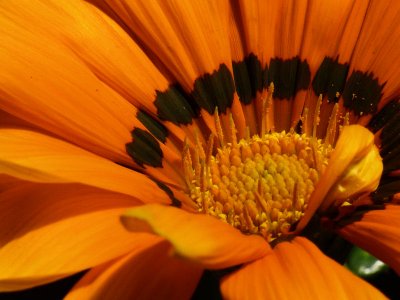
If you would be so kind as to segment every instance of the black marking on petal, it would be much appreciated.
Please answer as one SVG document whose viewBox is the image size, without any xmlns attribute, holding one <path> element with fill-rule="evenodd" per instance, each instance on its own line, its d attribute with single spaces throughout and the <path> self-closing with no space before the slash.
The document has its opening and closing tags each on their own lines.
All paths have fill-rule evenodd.
<svg viewBox="0 0 400 300">
<path fill-rule="evenodd" d="M 139 128 L 135 128 L 132 132 L 133 141 L 125 145 L 127 152 L 133 159 L 137 164 L 141 166 L 148 165 L 154 167 L 162 167 L 163 153 L 161 149 L 158 141 L 148 132 Z"/>
<path fill-rule="evenodd" d="M 365 213 L 366 213 L 373 210 L 383 210 L 386 208 L 385 207 L 380 200 L 377 200 L 375 204 L 370 205 L 366 205 L 355 207 L 355 209 L 351 214 L 347 215 L 338 221 L 335 225 L 340 228 L 346 226 L 355 222 L 361 221 Z M 376 195 L 372 195 L 373 198 Z"/>
<path fill-rule="evenodd" d="M 168 186 L 163 183 L 159 181 L 154 180 L 154 181 L 158 186 L 161 189 L 166 193 L 171 200 L 172 201 L 171 206 L 178 207 L 179 209 L 182 205 L 181 201 L 176 198 L 175 197 L 172 191 Z"/>
<path fill-rule="evenodd" d="M 370 121 L 368 125 L 368 126 L 371 131 L 375 133 L 381 129 L 383 127 L 389 122 L 395 118 L 400 119 L 400 116 L 396 115 L 400 113 L 400 98 L 397 98 L 392 100 L 388 103 L 376 114 L 373 117 Z"/>
<path fill-rule="evenodd" d="M 322 63 L 317 71 L 312 83 L 313 90 L 318 97 L 321 93 L 324 97 L 326 95 L 329 101 L 338 102 L 339 97 L 337 97 L 337 93 L 341 94 L 343 90 L 348 72 L 349 64 L 340 64 L 337 57 L 334 61 L 331 57 L 325 57 Z"/>
<path fill-rule="evenodd" d="M 234 75 L 235 85 L 237 93 L 241 102 L 245 104 L 250 104 L 253 98 L 251 85 L 249 75 L 245 61 L 240 61 L 242 62 L 233 62 L 232 64 Z"/>
<path fill-rule="evenodd" d="M 210 74 L 208 73 L 195 80 L 194 85 L 194 89 L 191 95 L 195 100 L 200 107 L 204 109 L 211 114 L 213 114 L 217 106 L 219 111 L 219 112 L 223 113 L 232 106 L 233 98 L 235 89 L 232 75 L 226 65 L 220 64 L 219 69 Z"/>
<path fill-rule="evenodd" d="M 396 111 L 396 113 L 385 125 L 382 131 L 380 136 L 381 142 L 381 155 L 385 161 L 386 159 L 395 152 L 398 152 L 400 149 L 400 111 Z"/>
<path fill-rule="evenodd" d="M 260 61 L 257 56 L 251 53 L 241 61 L 232 63 L 234 75 L 236 91 L 237 91 L 240 101 L 245 104 L 250 104 L 253 99 L 255 99 L 257 91 L 261 92 L 263 88 L 267 86 L 267 76 L 268 68 L 263 69 Z"/>
<path fill-rule="evenodd" d="M 377 112 L 377 107 L 382 95 L 382 90 L 384 86 L 379 84 L 378 79 L 374 77 L 373 73 L 369 73 L 358 71 L 353 71 L 350 77 L 347 81 L 343 94 L 344 102 L 344 106 L 349 109 L 353 111 L 356 115 L 371 114 Z"/>
<path fill-rule="evenodd" d="M 159 140 L 164 143 L 165 143 L 168 132 L 167 128 L 161 123 L 144 111 L 140 110 L 139 110 L 137 114 L 137 118 L 149 131 L 149 132 Z"/>
<path fill-rule="evenodd" d="M 220 281 L 222 277 L 216 272 L 222 272 L 219 270 L 217 271 L 205 270 L 202 275 L 198 283 L 196 288 L 193 293 L 191 300 L 201 300 L 206 299 L 219 300 L 223 299 L 220 289 Z M 223 274 L 226 275 L 228 274 Z"/>
<path fill-rule="evenodd" d="M 381 155 L 383 159 L 384 171 L 382 172 L 386 173 L 400 169 L 400 128 L 399 124 L 395 124 L 397 125 L 391 130 L 397 129 L 397 132 L 391 135 L 391 139 L 384 135 L 382 131 L 381 139 L 382 143 L 381 150 Z M 385 126 L 384 131 L 385 131 L 386 127 Z"/>
<path fill-rule="evenodd" d="M 268 86 L 272 81 L 274 84 L 274 97 L 281 99 L 289 99 L 294 97 L 299 90 L 308 88 L 310 81 L 310 73 L 309 66 L 306 60 L 301 61 L 299 57 L 294 57 L 294 58 L 283 60 L 280 58 L 275 58 L 271 59 L 269 67 L 268 76 Z"/>
<path fill-rule="evenodd" d="M 400 144 L 398 143 L 400 140 L 400 111 L 396 111 L 396 114 L 385 125 L 380 136 L 382 145 L 381 148 L 381 153 L 385 155 L 386 154 L 387 154 L 396 148 L 400 148 Z"/>
<path fill-rule="evenodd" d="M 193 118 L 197 117 L 199 113 L 199 108 L 190 96 L 186 94 L 180 86 L 176 84 L 177 85 L 171 85 L 167 90 L 163 92 L 157 91 L 156 93 L 157 95 L 154 104 L 157 108 L 157 112 L 159 119 L 169 121 L 177 125 L 184 124 L 190 124 Z"/>
<path fill-rule="evenodd" d="M 378 114 L 372 118 L 368 126 L 375 132 L 383 128 L 380 135 L 381 145 L 380 153 L 383 159 L 383 174 L 378 188 L 372 196 L 375 201 L 385 202 L 389 201 L 392 196 L 400 192 L 400 177 L 391 175 L 391 172 L 396 171 L 400 169 L 400 104 L 396 98 L 384 106 Z"/>
<path fill-rule="evenodd" d="M 302 133 L 303 121 L 300 119 L 294 127 L 295 132 L 301 135 Z"/>
<path fill-rule="evenodd" d="M 377 190 L 373 193 L 372 192 L 372 197 L 375 203 L 382 203 L 390 201 L 391 197 L 396 194 L 400 192 L 400 178 L 398 177 L 394 177 L 384 176 L 386 177 L 382 178 Z"/>
</svg>

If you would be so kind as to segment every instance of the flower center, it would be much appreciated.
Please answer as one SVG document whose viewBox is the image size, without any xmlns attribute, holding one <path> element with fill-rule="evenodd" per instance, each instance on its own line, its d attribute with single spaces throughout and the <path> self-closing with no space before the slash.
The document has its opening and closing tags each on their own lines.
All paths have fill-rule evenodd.
<svg viewBox="0 0 400 300">
<path fill-rule="evenodd" d="M 274 88 L 272 83 L 268 89 L 267 96 L 263 98 L 262 109 L 261 132 L 251 137 L 249 133 L 243 138 L 238 141 L 236 127 L 231 114 L 229 118 L 229 129 L 224 131 L 217 110 L 214 115 L 216 137 L 212 133 L 204 150 L 203 146 L 197 138 L 192 154 L 187 143 L 182 154 L 183 167 L 189 195 L 198 208 L 199 212 L 214 216 L 247 234 L 260 234 L 269 242 L 281 236 L 289 233 L 291 225 L 295 224 L 303 216 L 316 185 L 326 168 L 333 149 L 331 145 L 334 141 L 336 125 L 337 104 L 333 110 L 324 142 L 316 138 L 316 129 L 319 123 L 319 112 L 322 96 L 318 99 L 313 122 L 312 136 L 297 133 L 292 129 L 288 132 L 276 132 L 269 126 L 268 119 Z M 307 124 L 308 109 L 305 109 L 302 121 Z M 214 149 L 215 139 L 218 147 Z M 229 142 L 225 142 L 227 135 Z"/>
<path fill-rule="evenodd" d="M 332 148 L 319 140 L 292 132 L 288 133 L 282 132 L 266 134 L 260 137 L 258 135 L 222 146 L 215 151 L 216 155 L 210 155 L 205 161 L 200 162 L 198 175 L 196 180 L 196 173 L 190 185 L 190 196 L 201 212 L 214 216 L 226 222 L 245 233 L 260 234 L 270 241 L 287 232 L 291 225 L 299 220 L 304 213 L 309 198 L 320 176 L 327 164 Z"/>
</svg>

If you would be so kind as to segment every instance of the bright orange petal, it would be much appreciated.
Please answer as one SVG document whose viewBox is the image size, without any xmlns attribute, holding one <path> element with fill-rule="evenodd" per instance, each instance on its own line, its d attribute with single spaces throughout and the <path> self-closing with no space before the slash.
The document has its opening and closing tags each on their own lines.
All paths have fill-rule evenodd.
<svg viewBox="0 0 400 300">
<path fill-rule="evenodd" d="M 82 1 L 74 1 L 60 2 L 55 0 L 43 1 L 34 1 L 23 0 L 14 3 L 6 5 L 7 11 L 17 24 L 35 26 L 35 30 L 43 33 L 55 41 L 64 42 L 72 52 L 78 56 L 102 81 L 139 107 L 145 107 L 154 113 L 156 108 L 152 104 L 155 97 L 155 90 L 164 90 L 168 88 L 168 82 L 139 47 L 122 28 L 92 6 Z"/>
<path fill-rule="evenodd" d="M 321 76 L 317 72 L 323 64 L 325 58 L 336 60 L 342 64 L 348 64 L 356 42 L 368 5 L 368 1 L 340 0 L 338 1 L 308 1 L 306 21 L 303 31 L 303 37 L 300 56 L 308 62 L 312 79 L 316 75 Z M 292 118 L 292 122 L 297 122 L 302 112 L 304 106 L 308 108 L 309 112 L 314 113 L 317 107 L 319 92 L 310 90 L 307 92 L 299 93 L 296 97 Z M 324 136 L 333 108 L 333 103 L 328 103 L 325 96 L 320 108 L 320 122 L 318 130 L 318 136 Z M 311 135 L 314 121 L 313 118 L 307 118 L 306 123 L 303 128 L 307 134 Z M 337 92 L 342 93 L 342 91 L 339 83 Z M 326 76 L 335 76 L 328 71 Z"/>
<path fill-rule="evenodd" d="M 190 91 L 196 78 L 207 72 L 211 73 L 222 63 L 230 66 L 230 48 L 226 34 L 227 22 L 221 15 L 228 15 L 228 6 L 218 2 L 192 1 L 188 2 L 176 1 L 153 1 L 107 0 L 110 5 L 149 48 L 157 54 L 162 61 L 186 89 Z"/>
<path fill-rule="evenodd" d="M 0 59 L 5 67 L 5 75 L 0 78 L 0 108 L 21 119 L 25 120 L 85 149 L 125 165 L 134 166 L 138 160 L 131 158 L 126 149 L 126 144 L 132 141 L 131 130 L 144 127 L 139 120 L 138 111 L 126 98 L 141 108 L 156 114 L 156 108 L 153 102 L 156 96 L 156 89 L 165 90 L 169 84 L 143 52 L 121 28 L 98 10 L 83 1 L 72 0 L 65 3 L 58 1 L 29 1 L 23 0 L 19 2 L 7 2 L 0 5 L 0 25 L 9 29 L 4 32 L 6 47 L 0 54 Z M 161 143 L 161 149 L 164 160 L 163 168 L 149 168 L 145 171 L 161 181 L 179 184 L 179 179 L 168 161 L 174 158 L 169 148 Z M 164 173 L 174 174 L 168 177 Z"/>
<path fill-rule="evenodd" d="M 227 34 L 228 30 L 229 7 L 227 1 L 204 1 L 200 0 L 184 1 L 156 1 L 106 0 L 109 4 L 135 33 L 140 40 L 168 71 L 174 80 L 178 81 L 186 92 L 191 93 L 194 88 L 195 80 L 207 73 L 211 74 L 219 69 L 222 63 L 232 76 L 232 68 L 229 42 Z M 232 108 L 233 116 L 239 132 L 243 135 L 245 129 L 244 118 L 238 98 L 234 96 Z M 230 83 L 225 79 L 218 82 L 219 86 L 216 90 L 213 84 L 208 83 L 205 87 L 212 94 L 223 101 L 233 100 L 227 98 L 225 86 Z M 214 113 L 214 108 L 209 108 L 202 113 L 202 117 L 210 128 L 213 128 L 213 118 L 209 115 Z M 199 94 L 200 102 L 213 101 L 213 99 L 206 99 Z M 224 114 L 223 118 L 229 125 L 229 120 Z"/>
<path fill-rule="evenodd" d="M 87 273 L 78 283 L 67 296 L 66 299 L 189 299 L 191 296 L 200 278 L 202 271 L 199 267 L 182 260 L 168 256 L 170 245 L 166 242 L 161 242 L 149 249 L 145 249 L 137 253 L 130 254 L 110 263 L 94 269 Z"/>
<path fill-rule="evenodd" d="M 302 299 L 341 299 L 386 299 L 380 292 L 325 255 L 313 244 L 305 238 L 297 237 L 293 241 L 279 243 L 273 250 L 271 254 L 267 255 L 261 259 L 246 265 L 242 268 L 222 279 L 221 290 L 224 297 L 228 299 L 277 299 L 281 300 Z"/>
<path fill-rule="evenodd" d="M 395 205 L 387 204 L 383 210 L 372 210 L 364 214 L 361 220 L 354 222 L 339 229 L 338 232 L 346 239 L 369 252 L 386 263 L 391 267 L 400 275 L 400 205 Z"/>
<path fill-rule="evenodd" d="M 301 230 L 308 222 L 317 210 L 319 209 L 324 211 L 334 205 L 338 206 L 342 204 L 340 201 L 344 201 L 354 195 L 360 196 L 364 194 L 368 194 L 377 188 L 383 168 L 382 162 L 377 148 L 374 143 L 374 137 L 372 133 L 364 127 L 358 125 L 344 126 L 334 150 L 329 160 L 328 165 L 318 182 L 309 200 L 309 204 L 304 217 L 300 221 L 296 230 Z"/>
<path fill-rule="evenodd" d="M 0 108 L 18 117 L 50 131 L 90 151 L 121 162 L 133 163 L 125 150 L 125 144 L 131 140 L 130 132 L 133 128 L 133 121 L 136 115 L 136 109 L 97 77 L 88 66 L 90 62 L 79 59 L 74 51 L 80 50 L 73 47 L 66 32 L 84 48 L 83 39 L 90 34 L 98 43 L 91 43 L 92 50 L 100 56 L 94 45 L 110 51 L 108 59 L 112 59 L 114 53 L 109 49 L 115 47 L 114 39 L 105 41 L 96 37 L 103 31 L 110 33 L 114 29 L 98 16 L 81 1 L 68 1 L 63 8 L 50 9 L 51 4 L 34 1 L 25 1 L 17 2 L 7 1 L 0 4 L 0 34 L 2 38 L 0 53 L 0 63 L 2 67 L 2 73 L 0 77 Z M 86 27 L 79 18 L 70 20 L 72 14 L 81 9 L 86 21 L 91 23 Z M 93 25 L 93 18 L 98 22 Z M 98 30 L 91 31 L 94 27 Z M 69 24 L 74 23 L 75 27 Z"/>
<path fill-rule="evenodd" d="M 354 70 L 360 70 L 371 73 L 378 78 L 380 84 L 384 84 L 383 91 L 383 96 L 379 106 L 382 106 L 400 93 L 400 70 L 398 67 L 400 63 L 399 48 L 400 50 L 400 26 L 398 26 L 398 20 L 400 16 L 400 2 L 395 0 L 385 1 L 374 0 L 376 1 L 370 1 L 361 30 L 357 39 L 357 43 L 352 54 L 350 73 Z"/>
<path fill-rule="evenodd" d="M 134 208 L 124 213 L 122 217 L 122 222 L 128 230 L 135 231 L 147 231 L 152 232 L 165 238 L 173 244 L 176 255 L 188 258 L 199 263 L 206 268 L 216 269 L 228 267 L 247 262 L 260 258 L 267 254 L 270 250 L 268 243 L 259 236 L 243 234 L 229 225 L 207 215 L 189 213 L 177 208 L 158 205 L 146 205 L 140 207 Z"/>
<path fill-rule="evenodd" d="M 168 203 L 169 201 L 167 195 L 152 181 L 142 174 L 136 172 L 120 166 L 112 162 L 65 142 L 37 133 L 29 131 L 8 129 L 1 129 L 0 134 L 0 172 L 26 180 L 38 182 L 77 182 L 101 188 L 134 196 L 144 202 L 152 202 L 154 201 Z"/>
<path fill-rule="evenodd" d="M 339 54 L 339 63 L 348 62 L 350 56 L 357 38 L 368 4 L 364 1 L 340 0 L 341 1 L 309 2 L 309 6 L 307 9 L 307 21 L 304 30 L 304 39 L 302 42 L 301 56 L 308 61 L 312 75 L 314 75 L 326 55 L 334 60 Z M 347 47 L 338 54 L 338 45 L 344 47 L 347 43 Z"/>
<path fill-rule="evenodd" d="M 115 258 L 130 251 L 134 248 L 142 248 L 158 239 L 152 235 L 144 234 L 133 234 L 126 231 L 119 222 L 119 217 L 126 208 L 137 203 L 131 197 L 76 184 L 42 184 L 27 183 L 11 188 L 0 194 L 0 262 L 0 291 L 7 291 L 23 289 L 55 280 L 100 264 Z"/>
</svg>

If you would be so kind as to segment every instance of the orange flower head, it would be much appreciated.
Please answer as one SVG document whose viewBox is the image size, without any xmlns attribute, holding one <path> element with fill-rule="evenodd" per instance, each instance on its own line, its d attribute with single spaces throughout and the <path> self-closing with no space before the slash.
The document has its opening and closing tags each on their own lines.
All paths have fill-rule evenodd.
<svg viewBox="0 0 400 300">
<path fill-rule="evenodd" d="M 0 248 L 0 292 L 18 291 L 45 284 L 82 272 L 82 276 L 67 294 L 67 299 L 187 299 L 200 296 L 212 286 L 219 296 L 228 299 L 382 299 L 385 295 L 342 266 L 350 244 L 354 244 L 368 251 L 400 274 L 400 80 L 400 2 L 395 0 L 291 1 L 243 0 L 191 1 L 169 0 L 13 0 L 0 2 Z"/>
</svg>

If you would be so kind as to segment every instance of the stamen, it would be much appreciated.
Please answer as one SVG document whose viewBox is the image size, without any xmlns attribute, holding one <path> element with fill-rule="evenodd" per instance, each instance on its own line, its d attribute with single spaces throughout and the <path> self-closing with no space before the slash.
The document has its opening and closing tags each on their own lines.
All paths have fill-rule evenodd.
<svg viewBox="0 0 400 300">
<path fill-rule="evenodd" d="M 301 132 L 302 134 L 306 134 L 307 133 L 308 115 L 309 110 L 308 107 L 305 107 L 303 111 L 303 113 L 301 117 L 302 125 Z"/>
<path fill-rule="evenodd" d="M 199 139 L 199 133 L 197 129 L 195 129 L 194 132 L 195 134 L 195 138 L 196 148 L 198 148 L 199 156 L 200 154 L 200 159 L 205 160 L 206 155 L 205 154 L 203 147 Z"/>
<path fill-rule="evenodd" d="M 326 131 L 325 142 L 326 145 L 331 144 L 329 145 L 333 145 L 335 140 L 337 124 L 338 104 L 339 103 L 336 103 L 333 108 L 330 119 L 329 120 L 328 127 Z"/>
<path fill-rule="evenodd" d="M 232 114 L 230 112 L 229 114 L 229 118 L 231 134 L 230 139 L 233 145 L 236 146 L 237 144 L 237 132 L 233 118 Z"/>
<path fill-rule="evenodd" d="M 267 95 L 262 100 L 262 112 L 261 129 L 261 133 L 262 137 L 267 131 L 273 130 L 272 126 L 270 126 L 269 121 L 270 113 L 270 109 L 272 104 L 272 100 L 274 89 L 274 84 L 271 82 L 268 88 Z"/>
<path fill-rule="evenodd" d="M 210 161 L 210 159 L 212 155 L 214 143 L 214 139 L 215 137 L 213 133 L 211 133 L 208 140 L 207 145 L 206 164 L 207 162 L 207 165 Z"/>
<path fill-rule="evenodd" d="M 191 189 L 193 185 L 192 186 L 192 182 L 194 178 L 194 171 L 192 167 L 193 164 L 192 161 L 189 146 L 187 140 L 188 139 L 185 139 L 184 144 L 184 146 L 182 154 L 182 159 L 184 175 L 187 186 Z"/>
<path fill-rule="evenodd" d="M 200 185 L 201 171 L 201 169 L 200 156 L 198 147 L 195 147 L 194 152 L 194 158 L 193 165 L 195 172 L 195 180 L 197 185 Z"/>
<path fill-rule="evenodd" d="M 312 136 L 315 137 L 317 136 L 317 128 L 319 124 L 320 120 L 320 109 L 322 102 L 322 94 L 320 94 L 318 98 L 316 106 L 314 115 L 313 128 Z"/>
<path fill-rule="evenodd" d="M 219 143 L 220 143 L 220 147 L 224 147 L 225 145 L 224 139 L 223 130 L 221 126 L 221 123 L 218 112 L 218 107 L 216 107 L 215 110 L 214 114 L 214 118 L 215 126 Z"/>
</svg>

